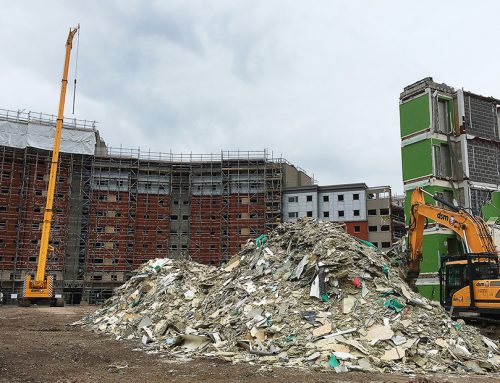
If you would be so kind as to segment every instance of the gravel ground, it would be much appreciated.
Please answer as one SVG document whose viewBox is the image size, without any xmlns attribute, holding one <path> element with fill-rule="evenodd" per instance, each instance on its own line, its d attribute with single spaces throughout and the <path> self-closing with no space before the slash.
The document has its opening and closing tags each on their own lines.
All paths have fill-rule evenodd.
<svg viewBox="0 0 500 383">
<path fill-rule="evenodd" d="M 267 383 L 274 382 L 283 383 L 308 382 L 315 383 L 338 382 L 357 382 L 361 383 L 378 382 L 399 383 L 403 382 L 424 383 L 451 382 L 500 382 L 500 378 L 488 376 L 458 376 L 454 375 L 402 376 L 392 374 L 370 373 L 357 373 L 337 374 L 332 371 L 323 372 L 284 368 L 265 369 L 258 365 L 244 364 L 232 364 L 221 360 L 204 358 L 185 361 L 171 360 L 168 356 L 159 354 L 148 355 L 141 350 L 137 350 L 140 346 L 137 341 L 120 341 L 68 325 L 94 309 L 92 306 L 72 306 L 61 308 L 39 307 L 22 308 L 14 306 L 2 306 L 0 310 L 0 382 L 19 382 L 86 383 L 107 382 L 114 383 L 139 382 L 150 383 L 161 382 L 178 383 L 210 382 Z"/>
</svg>

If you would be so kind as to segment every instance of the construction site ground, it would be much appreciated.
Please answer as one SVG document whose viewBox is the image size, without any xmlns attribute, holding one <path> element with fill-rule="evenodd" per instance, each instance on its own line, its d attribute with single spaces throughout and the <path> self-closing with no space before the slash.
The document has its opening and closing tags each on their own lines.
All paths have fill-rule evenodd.
<svg viewBox="0 0 500 383">
<path fill-rule="evenodd" d="M 149 382 L 243 382 L 255 383 L 264 382 L 309 382 L 313 383 L 328 382 L 413 382 L 417 383 L 452 382 L 491 382 L 497 380 L 489 376 L 466 376 L 446 375 L 408 376 L 374 373 L 357 373 L 337 374 L 333 371 L 313 371 L 302 369 L 280 368 L 264 368 L 260 365 L 242 364 L 234 364 L 216 359 L 201 358 L 184 361 L 172 360 L 167 355 L 156 354 L 150 355 L 139 349 L 141 345 L 134 341 L 118 341 L 111 337 L 84 330 L 80 327 L 68 325 L 96 308 L 91 306 L 69 306 L 62 308 L 38 307 L 22 308 L 15 306 L 2 306 L 0 310 L 0 383 L 27 382 L 73 383 L 80 382 Z"/>
</svg>

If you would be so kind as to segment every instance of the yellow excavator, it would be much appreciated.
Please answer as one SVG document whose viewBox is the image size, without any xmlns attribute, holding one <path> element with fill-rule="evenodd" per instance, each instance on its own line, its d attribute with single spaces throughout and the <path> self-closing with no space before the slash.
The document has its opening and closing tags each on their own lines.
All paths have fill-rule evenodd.
<svg viewBox="0 0 500 383">
<path fill-rule="evenodd" d="M 60 144 L 62 131 L 68 71 L 73 38 L 79 30 L 79 25 L 75 28 L 70 28 L 66 44 L 65 58 L 59 105 L 50 170 L 47 193 L 47 197 L 42 226 L 42 233 L 36 272 L 34 280 L 30 274 L 27 274 L 24 282 L 22 296 L 19 302 L 20 306 L 28 306 L 32 303 L 39 303 L 48 302 L 52 306 L 64 306 L 64 302 L 63 298 L 56 298 L 54 284 L 54 278 L 50 275 L 46 275 L 46 265 L 49 251 L 53 251 L 53 248 L 49 244 L 50 233 L 53 216 L 53 206 L 59 157 Z"/>
<path fill-rule="evenodd" d="M 481 217 L 472 215 L 463 208 L 455 206 L 442 198 L 417 187 L 413 192 L 411 198 L 410 223 L 408 232 L 409 240 L 409 248 L 411 256 L 408 275 L 409 281 L 415 281 L 420 272 L 420 263 L 422 259 L 422 244 L 426 219 L 431 219 L 440 225 L 454 231 L 461 239 L 464 250 L 463 254 L 442 256 L 440 260 L 439 278 L 440 286 L 440 303 L 454 317 L 490 319 L 495 318 L 500 318 L 500 286 L 498 253 L 489 228 Z M 446 207 L 441 207 L 430 204 L 426 204 L 424 199 L 425 193 Z"/>
</svg>

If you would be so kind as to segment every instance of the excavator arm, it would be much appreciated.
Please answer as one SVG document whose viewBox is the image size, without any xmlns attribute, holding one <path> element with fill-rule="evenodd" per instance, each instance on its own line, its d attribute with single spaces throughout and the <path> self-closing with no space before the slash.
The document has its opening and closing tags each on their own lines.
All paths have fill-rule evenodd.
<svg viewBox="0 0 500 383">
<path fill-rule="evenodd" d="M 411 255 L 411 259 L 408 274 L 408 280 L 416 279 L 420 271 L 420 263 L 422 259 L 422 247 L 423 235 L 426 218 L 431 219 L 439 224 L 452 230 L 463 240 L 466 253 L 496 253 L 496 248 L 488 228 L 482 218 L 473 216 L 466 211 L 456 207 L 436 196 L 431 195 L 434 199 L 448 207 L 447 209 L 425 203 L 424 195 L 425 191 L 418 187 L 413 192 L 411 198 L 410 223 L 409 230 L 409 247 Z"/>
</svg>

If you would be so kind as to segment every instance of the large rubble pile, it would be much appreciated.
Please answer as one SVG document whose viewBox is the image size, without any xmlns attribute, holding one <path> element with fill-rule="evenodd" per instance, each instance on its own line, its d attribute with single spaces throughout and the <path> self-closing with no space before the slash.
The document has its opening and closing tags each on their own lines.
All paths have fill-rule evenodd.
<svg viewBox="0 0 500 383">
<path fill-rule="evenodd" d="M 441 307 L 410 290 L 398 268 L 390 265 L 389 259 L 379 250 L 350 236 L 334 223 L 317 223 L 309 218 L 294 224 L 282 224 L 268 239 L 261 237 L 258 244 L 251 242 L 222 269 L 181 261 L 158 259 L 143 266 L 132 279 L 116 290 L 115 295 L 91 316 L 83 319 L 81 323 L 96 330 L 129 339 L 139 338 L 148 349 L 168 351 L 173 355 L 192 355 L 215 356 L 235 361 L 255 361 L 266 364 L 334 368 L 337 372 L 351 370 L 376 371 L 395 371 L 405 373 L 432 372 L 497 372 L 500 368 L 500 356 L 497 343 L 480 335 L 476 328 L 451 320 Z"/>
</svg>

